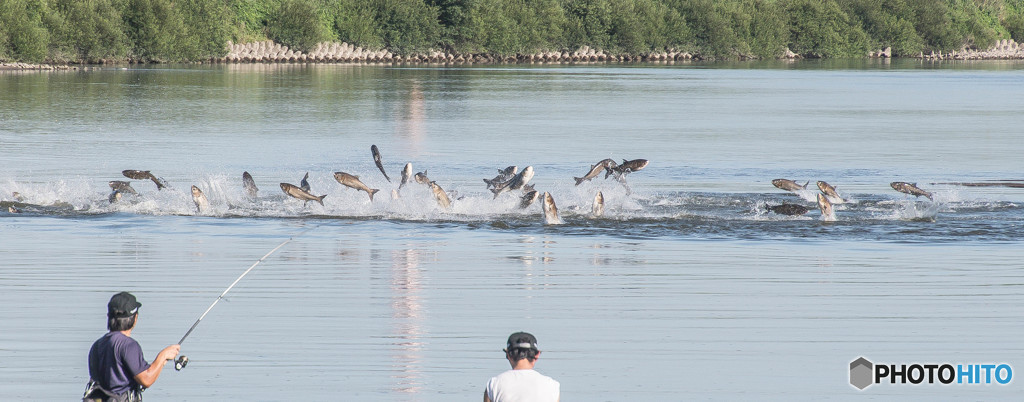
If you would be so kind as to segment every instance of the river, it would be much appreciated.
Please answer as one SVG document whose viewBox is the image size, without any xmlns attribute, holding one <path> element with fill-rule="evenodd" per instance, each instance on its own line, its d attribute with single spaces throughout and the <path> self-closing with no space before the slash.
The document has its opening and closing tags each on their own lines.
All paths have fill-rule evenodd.
<svg viewBox="0 0 1024 402">
<path fill-rule="evenodd" d="M 1024 187 L 953 185 L 1023 181 L 1024 63 L 896 60 L 647 65 L 561 65 L 453 67 L 259 64 L 111 68 L 74 72 L 0 72 L 0 374 L 2 399 L 68 400 L 78 397 L 88 378 L 86 358 L 90 344 L 104 332 L 104 305 L 114 292 L 131 290 L 144 305 L 134 333 L 148 358 L 179 339 L 231 282 L 279 244 L 203 320 L 181 346 L 191 362 L 182 372 L 166 369 L 145 400 L 479 400 L 487 379 L 509 368 L 501 350 L 509 333 L 524 330 L 537 335 L 543 352 L 536 369 L 561 381 L 562 400 L 607 401 L 709 399 L 998 399 L 1021 395 L 1019 378 L 1006 385 L 876 384 L 862 391 L 849 384 L 850 363 L 859 357 L 887 364 L 1024 364 L 1024 315 Z M 483 181 L 510 165 L 533 170 L 532 186 L 553 196 L 563 225 L 546 225 L 539 201 L 521 209 L 522 189 L 492 194 Z M 642 170 L 574 183 L 605 158 L 650 161 Z M 452 200 L 451 208 L 440 207 L 429 187 L 413 181 L 399 188 L 405 164 L 433 180 Z M 837 187 L 833 219 L 824 219 L 816 204 L 817 180 Z M 287 197 L 278 183 L 298 184 L 308 171 L 310 189 L 325 205 Z M 348 172 L 378 191 L 373 197 L 337 183 L 333 172 Z M 896 181 L 917 183 L 932 199 L 896 192 L 889 184 Z M 129 181 L 135 192 L 110 203 L 112 180 Z M 804 215 L 779 215 L 764 208 L 785 203 L 806 207 Z M 168 185 L 124 177 L 125 169 L 148 170 Z M 809 185 L 793 193 L 772 186 L 777 177 Z M 205 194 L 210 206 L 199 212 L 189 189 L 194 185 Z M 259 190 L 252 199 L 242 185 L 242 172 L 250 172 Z M 378 146 L 389 182 L 373 163 L 370 145 Z M 592 206 L 598 191 L 604 196 L 604 215 L 595 216 Z"/>
</svg>

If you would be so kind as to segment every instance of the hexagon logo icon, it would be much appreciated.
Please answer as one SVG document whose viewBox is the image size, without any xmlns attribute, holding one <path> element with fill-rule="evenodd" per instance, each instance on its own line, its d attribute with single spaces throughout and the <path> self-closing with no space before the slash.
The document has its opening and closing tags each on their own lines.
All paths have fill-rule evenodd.
<svg viewBox="0 0 1024 402">
<path fill-rule="evenodd" d="M 850 363 L 850 384 L 860 390 L 862 390 L 869 386 L 873 383 L 872 377 L 873 367 L 873 363 L 862 357 L 859 358 Z"/>
</svg>

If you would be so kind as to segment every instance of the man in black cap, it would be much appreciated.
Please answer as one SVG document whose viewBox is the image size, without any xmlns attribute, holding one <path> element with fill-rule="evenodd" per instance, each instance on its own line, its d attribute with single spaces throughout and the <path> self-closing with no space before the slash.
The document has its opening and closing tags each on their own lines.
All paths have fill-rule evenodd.
<svg viewBox="0 0 1024 402">
<path fill-rule="evenodd" d="M 504 351 L 512 369 L 490 379 L 487 384 L 484 394 L 484 402 L 558 402 L 560 397 L 560 385 L 556 380 L 538 373 L 533 369 L 540 354 L 536 338 L 531 334 L 524 332 L 510 334 Z"/>
<path fill-rule="evenodd" d="M 174 359 L 180 350 L 180 345 L 171 345 L 161 350 L 152 364 L 146 363 L 140 346 L 130 335 L 137 321 L 138 310 L 141 305 L 131 293 L 121 292 L 112 297 L 108 303 L 107 324 L 109 332 L 93 343 L 89 353 L 89 367 L 90 379 L 83 401 L 100 401 L 133 402 L 142 400 L 142 390 L 152 385 L 160 375 L 166 361 Z"/>
</svg>

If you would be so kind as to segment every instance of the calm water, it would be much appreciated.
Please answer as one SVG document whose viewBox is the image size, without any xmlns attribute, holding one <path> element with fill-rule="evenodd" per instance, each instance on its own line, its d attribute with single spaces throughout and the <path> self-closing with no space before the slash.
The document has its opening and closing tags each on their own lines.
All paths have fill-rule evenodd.
<svg viewBox="0 0 1024 402">
<path fill-rule="evenodd" d="M 261 65 L 0 74 L 0 360 L 0 399 L 68 400 L 79 396 L 87 381 L 87 347 L 104 332 L 104 305 L 113 292 L 129 289 L 145 304 L 134 336 L 151 359 L 163 346 L 175 342 L 235 277 L 289 237 L 294 239 L 258 266 L 203 321 L 182 347 L 192 362 L 183 372 L 165 371 L 146 400 L 479 400 L 486 379 L 508 368 L 501 351 L 507 334 L 523 329 L 537 334 L 544 352 L 537 369 L 561 381 L 564 400 L 605 401 L 706 399 L 1007 398 L 1021 394 L 1021 378 L 1005 386 L 873 386 L 862 392 L 848 385 L 848 363 L 860 356 L 887 363 L 1007 363 L 1024 369 L 1024 272 L 1024 188 L 968 187 L 948 183 L 1023 179 L 1024 63 L 805 63 L 793 64 L 427 68 Z M 521 190 L 492 196 L 482 181 L 508 165 L 533 166 L 536 190 L 552 193 L 565 225 L 545 225 L 539 203 L 519 209 Z M 621 182 L 601 176 L 575 187 L 573 179 L 603 158 L 651 160 Z M 430 177 L 453 197 L 452 209 L 441 209 L 426 186 L 410 182 L 394 200 L 405 163 Z M 814 200 L 817 179 L 833 184 L 847 202 L 835 205 L 835 221 L 823 221 Z M 277 183 L 297 184 L 307 171 L 313 194 L 326 195 L 324 207 L 285 196 Z M 337 170 L 357 175 L 378 192 L 374 200 L 333 180 Z M 933 193 L 933 201 L 897 193 L 891 181 L 915 182 Z M 109 180 L 128 180 L 139 193 L 110 204 Z M 169 183 L 168 189 L 120 175 L 123 169 L 149 170 Z M 802 204 L 811 212 L 793 217 L 766 212 L 764 204 Z M 776 177 L 810 182 L 808 190 L 790 193 L 771 186 Z M 208 196 L 210 209 L 198 214 L 189 189 L 194 184 Z M 250 171 L 260 191 L 253 201 L 242 188 L 241 172 Z M 376 168 L 368 149 L 379 146 L 390 184 Z M 599 190 L 605 197 L 605 216 L 591 216 L 592 199 Z"/>
</svg>

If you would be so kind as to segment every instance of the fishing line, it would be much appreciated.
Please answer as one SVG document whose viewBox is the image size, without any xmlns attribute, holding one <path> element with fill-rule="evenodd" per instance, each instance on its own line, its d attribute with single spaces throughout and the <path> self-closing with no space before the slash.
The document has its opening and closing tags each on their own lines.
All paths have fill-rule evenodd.
<svg viewBox="0 0 1024 402">
<path fill-rule="evenodd" d="M 231 283 L 214 301 L 191 326 L 178 343 L 180 346 L 184 341 L 193 331 L 218 302 L 222 300 L 227 293 L 243 278 L 258 265 L 271 255 L 296 238 L 318 227 L 318 225 L 301 232 L 289 238 L 272 249 L 253 264 Z M 181 355 L 175 361 L 175 369 L 179 371 L 186 366 L 189 360 L 187 356 Z"/>
</svg>

